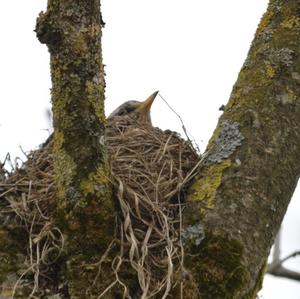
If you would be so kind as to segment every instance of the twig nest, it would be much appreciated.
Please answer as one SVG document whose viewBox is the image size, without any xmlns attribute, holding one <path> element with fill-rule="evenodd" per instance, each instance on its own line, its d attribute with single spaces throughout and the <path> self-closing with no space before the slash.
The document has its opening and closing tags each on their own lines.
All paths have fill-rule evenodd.
<svg viewBox="0 0 300 299">
<path fill-rule="evenodd" d="M 136 296 L 140 298 L 148 298 L 158 294 L 163 298 L 169 294 L 174 279 L 174 275 L 182 265 L 181 235 L 180 231 L 181 225 L 181 205 L 184 200 L 184 193 L 197 171 L 197 164 L 200 158 L 190 143 L 180 138 L 177 133 L 135 123 L 133 126 L 129 117 L 116 117 L 111 120 L 107 129 L 107 145 L 112 167 L 112 172 L 115 184 L 117 200 L 120 206 L 121 216 L 119 231 L 121 241 L 121 249 L 124 268 L 130 266 L 136 271 L 140 289 L 134 291 Z"/>
<path fill-rule="evenodd" d="M 139 288 L 134 293 L 142 298 L 147 298 L 155 294 L 161 294 L 162 299 L 170 292 L 174 275 L 180 264 L 182 257 L 180 253 L 181 239 L 180 233 L 181 219 L 181 207 L 186 189 L 197 172 L 197 164 L 200 158 L 190 143 L 180 138 L 177 133 L 139 124 L 125 116 L 120 117 L 116 116 L 109 120 L 106 132 L 106 143 L 111 166 L 112 178 L 115 190 L 114 194 L 120 209 L 116 242 L 120 249 L 119 259 L 122 263 L 117 279 L 126 285 L 126 278 L 122 278 L 122 268 L 130 266 L 137 273 Z M 39 150 L 31 152 L 23 166 L 13 172 L 1 182 L 0 189 L 1 204 L 4 208 L 0 214 L 0 221 L 11 227 L 15 225 L 19 226 L 28 234 L 30 241 L 28 245 L 31 263 L 33 273 L 37 266 L 40 279 L 39 287 L 47 286 L 46 278 L 41 278 L 51 276 L 50 264 L 55 262 L 63 247 L 63 237 L 50 215 L 55 208 L 56 199 L 53 174 L 52 137 Z M 42 243 L 46 249 L 39 261 L 35 261 L 35 254 Z M 126 288 L 127 296 L 131 292 L 130 288 Z M 10 215 L 8 222 L 6 216 Z"/>
<path fill-rule="evenodd" d="M 113 117 L 108 126 L 106 141 L 112 167 L 112 174 L 137 193 L 143 196 L 147 195 L 152 201 L 159 202 L 170 202 L 170 199 L 184 187 L 192 174 L 190 173 L 199 160 L 199 156 L 190 143 L 179 137 L 178 133 L 170 131 L 163 131 L 158 128 L 150 127 L 146 127 L 130 123 L 130 117 Z"/>
</svg>

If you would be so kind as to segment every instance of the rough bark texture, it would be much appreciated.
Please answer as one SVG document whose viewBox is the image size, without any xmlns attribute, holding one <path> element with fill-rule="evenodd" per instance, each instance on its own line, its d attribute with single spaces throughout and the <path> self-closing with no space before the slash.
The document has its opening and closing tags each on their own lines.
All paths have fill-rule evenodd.
<svg viewBox="0 0 300 299">
<path fill-rule="evenodd" d="M 206 162 L 201 175 L 191 190 L 189 198 L 190 207 L 185 215 L 186 227 L 190 230 L 200 223 L 206 236 L 198 247 L 195 242 L 202 232 L 194 236 L 187 249 L 186 266 L 193 276 L 199 293 L 192 298 L 254 298 L 262 283 L 266 259 L 296 186 L 300 171 L 300 43 L 300 2 L 293 0 L 271 0 L 269 6 L 260 23 L 246 61 L 240 73 L 228 103 L 208 147 Z"/>
<path fill-rule="evenodd" d="M 101 19 L 99 1 L 64 0 L 49 0 L 47 10 L 38 17 L 36 30 L 39 40 L 47 45 L 51 55 L 52 97 L 54 124 L 54 164 L 55 180 L 58 193 L 58 206 L 56 216 L 56 221 L 65 235 L 66 241 L 66 265 L 67 291 L 71 298 L 85 298 L 85 286 L 92 283 L 97 271 L 91 264 L 98 261 L 112 238 L 114 226 L 114 210 L 108 176 L 108 168 L 104 140 L 105 123 L 104 106 L 104 90 L 105 86 L 101 52 Z"/>
<path fill-rule="evenodd" d="M 229 101 L 209 144 L 201 174 L 190 190 L 184 213 L 184 230 L 182 234 L 185 255 L 183 273 L 176 273 L 177 284 L 170 297 L 175 298 L 231 299 L 235 298 L 254 299 L 263 279 L 266 259 L 295 187 L 300 171 L 300 63 L 300 2 L 293 0 L 271 0 L 267 11 L 261 21 L 247 59 L 240 73 Z M 56 295 L 64 298 L 97 298 L 106 283 L 105 279 L 93 281 L 97 274 L 100 258 L 112 238 L 114 226 L 114 210 L 109 182 L 104 140 L 105 119 L 103 110 L 104 94 L 104 75 L 101 56 L 101 19 L 98 0 L 49 0 L 47 11 L 39 16 L 36 32 L 41 42 L 47 44 L 51 55 L 52 96 L 55 132 L 54 136 L 55 178 L 58 191 L 58 200 L 55 221 L 65 235 L 65 250 L 57 280 L 63 284 L 64 290 Z M 0 222 L 0 269 L 1 297 L 10 298 L 11 292 L 6 294 L 6 285 L 14 284 L 17 278 L 19 260 L 24 260 L 24 254 L 22 232 L 7 230 Z M 131 272 L 128 279 L 130 287 L 138 284 Z M 104 274 L 112 275 L 111 267 Z M 113 294 L 106 298 L 117 298 Z M 89 294 L 85 290 L 91 286 Z"/>
</svg>

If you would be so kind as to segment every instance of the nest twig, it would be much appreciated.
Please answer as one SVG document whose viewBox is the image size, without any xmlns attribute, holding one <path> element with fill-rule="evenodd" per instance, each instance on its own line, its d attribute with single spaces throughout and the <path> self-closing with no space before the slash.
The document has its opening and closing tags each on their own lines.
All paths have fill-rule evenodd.
<svg viewBox="0 0 300 299">
<path fill-rule="evenodd" d="M 123 255 L 122 260 L 127 261 L 136 272 L 140 288 L 140 298 L 150 298 L 159 293 L 165 299 L 170 292 L 176 267 L 182 264 L 183 254 L 180 241 L 181 207 L 186 189 L 196 173 L 196 166 L 199 161 L 199 157 L 189 142 L 182 139 L 174 132 L 161 130 L 157 128 L 137 126 L 130 127 L 130 121 L 123 116 L 114 118 L 114 122 L 111 122 L 107 135 L 107 143 L 111 161 L 113 176 L 122 218 L 120 230 L 125 239 L 122 245 L 129 248 L 127 253 Z"/>
<path fill-rule="evenodd" d="M 122 276 L 122 267 L 130 265 L 136 273 L 139 286 L 139 298 L 150 298 L 158 294 L 162 298 L 166 298 L 172 288 L 174 273 L 178 271 L 183 262 L 183 251 L 180 240 L 181 218 L 181 211 L 185 190 L 196 173 L 199 156 L 189 142 L 184 141 L 174 132 L 139 126 L 130 126 L 130 120 L 123 116 L 110 121 L 107 130 L 106 142 L 111 164 L 112 179 L 120 212 L 116 237 L 120 248 L 119 253 L 113 260 L 112 267 L 116 279 L 104 288 L 99 298 L 103 296 L 117 284 L 122 285 L 125 296 L 129 296 L 130 290 Z M 63 235 L 53 221 L 51 213 L 55 210 L 56 200 L 53 173 L 52 141 L 45 143 L 42 148 L 29 154 L 27 162 L 21 167 L 6 177 L 0 184 L 0 197 L 5 198 L 5 203 L 0 215 L 0 220 L 9 218 L 6 224 L 12 226 L 16 225 L 20 226 L 26 231 L 28 238 L 28 268 L 20 277 L 18 283 L 29 273 L 33 275 L 31 296 L 35 293 L 40 285 L 40 278 L 48 275 L 49 268 L 59 257 L 63 249 L 64 242 Z M 99 268 L 105 258 L 99 262 Z M 105 255 L 109 254 L 109 247 Z"/>
<path fill-rule="evenodd" d="M 52 155 L 52 151 L 51 144 L 45 144 L 41 149 L 32 152 L 27 156 L 28 160 L 19 168 L 14 169 L 12 173 L 4 175 L 0 183 L 0 199 L 6 199 L 1 202 L 0 222 L 8 229 L 13 230 L 17 228 L 23 231 L 27 238 L 27 252 L 24 263 L 26 268 L 20 276 L 14 287 L 13 294 L 16 292 L 18 285 L 25 281 L 25 279 L 31 275 L 32 291 L 29 297 L 30 299 L 39 287 L 41 278 L 49 276 L 51 266 L 60 257 L 64 244 L 64 240 L 63 235 L 59 228 L 55 225 L 51 217 L 51 213 L 56 209 L 55 192 L 53 176 Z"/>
</svg>

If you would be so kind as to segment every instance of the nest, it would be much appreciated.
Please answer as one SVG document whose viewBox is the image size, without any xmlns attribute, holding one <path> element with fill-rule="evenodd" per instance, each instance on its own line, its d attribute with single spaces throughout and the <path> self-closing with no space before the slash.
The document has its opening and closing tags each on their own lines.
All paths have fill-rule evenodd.
<svg viewBox="0 0 300 299">
<path fill-rule="evenodd" d="M 51 217 L 51 213 L 55 210 L 56 202 L 55 198 L 56 194 L 53 180 L 52 143 L 45 143 L 41 149 L 28 153 L 27 160 L 20 168 L 14 168 L 10 174 L 4 170 L 3 163 L 1 169 L 3 174 L 0 184 L 0 223 L 16 236 L 17 240 L 21 240 L 27 245 L 23 252 L 24 256 L 24 260 L 20 261 L 23 270 L 13 286 L 13 296 L 18 293 L 17 290 L 20 285 L 24 288 L 30 290 L 29 299 L 36 293 L 39 288 L 41 289 L 47 285 L 48 281 L 45 277 L 50 278 L 56 270 L 55 263 L 60 256 L 63 249 L 64 240 L 63 235 Z"/>
<path fill-rule="evenodd" d="M 136 273 L 138 280 L 139 288 L 135 295 L 141 298 L 149 298 L 158 294 L 162 298 L 166 298 L 173 286 L 175 274 L 183 264 L 183 249 L 181 243 L 181 213 L 185 192 L 196 173 L 201 159 L 190 143 L 180 138 L 177 133 L 169 131 L 135 125 L 131 125 L 131 119 L 123 116 L 109 120 L 106 139 L 107 147 L 110 159 L 115 196 L 119 210 L 115 240 L 119 250 L 117 256 L 113 259 L 112 266 L 116 275 L 116 280 L 104 288 L 99 298 L 104 297 L 118 282 L 124 289 L 124 297 L 132 296 L 131 291 L 122 279 L 121 270 L 129 265 Z M 1 202 L 2 208 L 0 216 L 0 221 L 8 227 L 20 227 L 25 231 L 28 240 L 26 265 L 26 269 L 19 279 L 18 283 L 30 273 L 33 278 L 27 282 L 32 284 L 31 297 L 39 288 L 43 287 L 43 277 L 47 276 L 63 250 L 64 242 L 63 235 L 53 222 L 51 214 L 55 209 L 56 202 L 53 178 L 53 168 L 52 143 L 51 138 L 40 149 L 32 152 L 28 156 L 28 160 L 18 169 L 9 174 L 0 184 L 0 197 L 6 200 Z"/>
</svg>

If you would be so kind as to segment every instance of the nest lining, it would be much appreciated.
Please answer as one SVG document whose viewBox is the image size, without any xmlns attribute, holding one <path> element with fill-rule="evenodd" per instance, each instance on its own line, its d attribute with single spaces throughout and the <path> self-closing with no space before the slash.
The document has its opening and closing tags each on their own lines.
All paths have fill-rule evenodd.
<svg viewBox="0 0 300 299">
<path fill-rule="evenodd" d="M 112 178 L 115 190 L 114 194 L 119 208 L 116 241 L 119 247 L 119 254 L 112 260 L 116 270 L 116 281 L 105 287 L 99 297 L 104 297 L 118 282 L 123 288 L 125 297 L 131 296 L 130 290 L 122 279 L 122 268 L 130 266 L 136 273 L 139 284 L 139 298 L 150 298 L 158 294 L 164 299 L 169 294 L 174 282 L 174 276 L 182 263 L 183 253 L 180 241 L 181 211 L 185 190 L 195 175 L 200 158 L 189 142 L 184 141 L 176 133 L 159 129 L 133 125 L 129 117 L 115 117 L 109 121 L 106 133 L 106 142 L 111 166 Z M 28 240 L 27 268 L 21 276 L 20 281 L 29 273 L 33 276 L 31 296 L 35 293 L 39 287 L 43 287 L 43 280 L 41 276 L 49 276 L 50 264 L 54 264 L 63 249 L 64 242 L 63 235 L 52 219 L 51 214 L 55 209 L 56 201 L 53 171 L 52 140 L 43 145 L 39 150 L 31 152 L 23 166 L 12 173 L 0 183 L 0 198 L 6 199 L 0 203 L 4 207 L 0 215 L 1 223 L 5 218 L 5 225 L 10 227 L 17 226 L 22 228 L 26 232 Z"/>
</svg>

